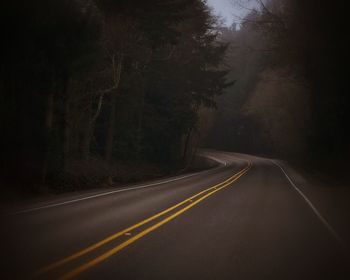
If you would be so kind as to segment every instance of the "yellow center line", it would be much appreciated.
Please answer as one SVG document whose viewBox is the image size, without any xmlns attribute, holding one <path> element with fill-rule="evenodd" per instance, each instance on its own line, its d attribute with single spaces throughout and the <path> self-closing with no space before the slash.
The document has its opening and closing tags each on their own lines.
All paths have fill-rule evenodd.
<svg viewBox="0 0 350 280">
<path fill-rule="evenodd" d="M 250 170 L 251 164 L 242 171 L 244 172 L 238 172 L 241 173 L 231 181 L 226 183 L 220 187 L 213 190 L 187 206 L 181 209 L 175 213 L 169 216 L 157 223 L 144 230 L 133 237 L 106 252 L 92 260 L 72 270 L 64 275 L 58 279 L 65 280 L 71 279 L 80 274 L 86 270 L 102 262 L 108 258 L 115 254 L 134 242 L 167 223 L 188 210 L 215 193 L 228 186 L 229 186 L 236 181 L 242 176 L 246 174 Z"/>
<path fill-rule="evenodd" d="M 90 246 L 67 257 L 42 268 L 38 272 L 37 270 L 36 276 L 38 276 L 61 266 L 82 256 L 97 249 L 102 246 L 125 234 L 126 233 L 131 231 L 137 228 L 150 222 L 155 219 L 160 217 L 173 210 L 188 202 L 192 202 L 193 199 L 213 189 L 217 189 L 221 186 L 229 182 L 239 176 L 246 171 L 246 169 L 251 166 L 250 162 L 249 165 L 237 173 L 220 183 L 206 189 L 182 201 L 177 204 L 158 213 L 136 224 L 112 235 L 94 244 L 90 245 Z"/>
</svg>

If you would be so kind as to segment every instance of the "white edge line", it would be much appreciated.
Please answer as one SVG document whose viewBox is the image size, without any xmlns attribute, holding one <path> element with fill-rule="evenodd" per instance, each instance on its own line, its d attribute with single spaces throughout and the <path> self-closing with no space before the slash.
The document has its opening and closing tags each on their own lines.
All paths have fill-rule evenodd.
<svg viewBox="0 0 350 280">
<path fill-rule="evenodd" d="M 278 163 L 273 160 L 271 160 L 276 166 L 280 168 L 283 173 L 290 183 L 294 188 L 302 197 L 313 211 L 319 219 L 324 225 L 335 239 L 341 244 L 342 244 L 343 246 L 344 242 L 333 228 L 322 215 L 313 204 L 307 197 L 295 184 L 292 180 L 287 174 L 282 166 Z"/>
<path fill-rule="evenodd" d="M 22 214 L 44 209 L 51 208 L 68 204 L 70 204 L 90 199 L 109 195 L 113 194 L 127 191 L 140 189 L 159 185 L 184 179 L 192 177 L 201 174 L 203 174 L 211 172 L 216 169 L 222 167 L 220 166 L 207 170 L 194 173 L 185 176 L 179 177 L 174 178 L 144 185 L 136 186 L 137 187 L 122 188 L 117 190 L 106 192 L 100 193 L 93 195 L 75 199 L 70 200 L 58 203 L 50 204 L 42 206 L 30 208 L 13 212 L 8 213 L 7 215 L 15 215 Z M 210 158 L 217 161 L 225 166 L 227 165 L 227 163 L 220 160 L 218 160 L 213 157 L 207 156 Z"/>
</svg>

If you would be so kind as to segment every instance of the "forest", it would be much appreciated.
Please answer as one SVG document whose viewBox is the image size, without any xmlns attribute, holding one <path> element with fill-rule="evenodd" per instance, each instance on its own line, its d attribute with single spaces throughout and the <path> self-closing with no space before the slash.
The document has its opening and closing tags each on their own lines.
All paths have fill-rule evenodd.
<svg viewBox="0 0 350 280">
<path fill-rule="evenodd" d="M 139 1 L 101 0 L 36 0 L 2 4 L 1 11 L 2 42 L 0 83 L 1 97 L 1 127 L 3 143 L 1 147 L 1 176 L 4 186 L 18 186 L 33 192 L 51 189 L 60 190 L 93 187 L 103 184 L 112 185 L 115 180 L 127 181 L 163 175 L 173 169 L 182 170 L 194 153 L 199 111 L 204 107 L 215 107 L 214 97 L 221 94 L 230 83 L 225 77 L 228 71 L 220 67 L 228 44 L 217 41 L 216 20 L 204 2 L 199 0 L 161 0 Z"/>
<path fill-rule="evenodd" d="M 247 9 L 247 16 L 241 19 L 240 29 L 236 25 L 222 28 L 220 40 L 230 45 L 225 60 L 230 66 L 229 78 L 236 81 L 233 87 L 229 87 L 222 96 L 217 98 L 218 110 L 212 113 L 211 133 L 206 141 L 207 146 L 228 150 L 278 157 L 308 166 L 312 165 L 325 172 L 347 169 L 345 164 L 350 152 L 349 139 L 347 130 L 349 115 L 349 95 L 347 91 L 347 77 L 346 73 L 348 52 L 345 42 L 345 1 L 321 1 L 283 0 L 255 1 L 257 7 L 252 9 L 247 5 L 252 1 L 239 1 L 232 1 L 243 9 Z"/>
<path fill-rule="evenodd" d="M 349 169 L 350 145 L 348 121 L 349 117 L 347 20 L 349 12 L 344 1 L 308 0 L 19 0 L 0 2 L 0 220 L 1 258 L 0 279 L 50 279 L 235 280 L 267 279 L 272 280 L 350 280 L 350 190 Z"/>
<path fill-rule="evenodd" d="M 347 137 L 348 97 L 345 86 L 346 82 L 345 59 L 348 55 L 344 41 L 346 10 L 343 2 L 288 0 L 256 0 L 257 5 L 253 9 L 245 6 L 249 1 L 240 0 L 231 2 L 250 12 L 231 27 L 224 26 L 203 0 L 156 0 L 142 1 L 108 0 L 33 0 L 1 3 L 1 24 L 2 44 L 0 73 L 1 179 L 3 188 L 17 188 L 30 192 L 78 189 L 156 177 L 185 169 L 199 147 L 268 155 L 297 161 L 325 163 L 345 160 L 350 151 Z"/>
</svg>

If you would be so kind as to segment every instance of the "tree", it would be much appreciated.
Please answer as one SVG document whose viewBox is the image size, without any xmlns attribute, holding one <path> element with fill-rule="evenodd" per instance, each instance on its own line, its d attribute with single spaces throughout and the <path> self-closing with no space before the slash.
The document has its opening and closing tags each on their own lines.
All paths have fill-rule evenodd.
<svg viewBox="0 0 350 280">
<path fill-rule="evenodd" d="M 221 64 L 226 49 L 225 45 L 216 41 L 215 23 L 204 2 L 197 0 L 154 0 L 141 3 L 137 1 L 103 0 L 45 1 L 37 0 L 32 3 L 26 2 L 6 5 L 1 11 L 2 27 L 11 25 L 11 29 L 2 30 L 5 40 L 1 67 L 0 88 L 3 93 L 1 106 L 2 112 L 1 122 L 5 141 L 1 161 L 9 182 L 17 175 L 19 185 L 31 180 L 32 186 L 49 185 L 61 188 L 74 185 L 84 180 L 94 182 L 111 181 L 116 173 L 114 164 L 129 161 L 147 161 L 163 167 L 174 162 L 183 163 L 184 157 L 191 148 L 192 139 L 196 133 L 200 108 L 204 106 L 215 107 L 214 97 L 220 94 L 227 84 Z M 89 169 L 98 179 L 92 180 L 80 174 Z M 98 165 L 88 166 L 98 160 Z"/>
<path fill-rule="evenodd" d="M 4 92 L 4 99 L 3 107 L 6 115 L 1 120 L 12 120 L 11 124 L 5 125 L 4 132 L 6 142 L 3 160 L 4 164 L 8 161 L 6 174 L 18 174 L 19 168 L 24 176 L 16 176 L 27 182 L 37 183 L 39 178 L 46 182 L 47 172 L 52 174 L 52 170 L 64 164 L 64 143 L 64 111 L 72 68 L 82 50 L 86 50 L 87 42 L 92 37 L 94 22 L 88 8 L 84 10 L 80 9 L 78 1 L 53 1 L 49 2 L 38 0 L 32 3 L 23 2 L 19 5 L 7 3 L 2 10 L 3 16 L 1 26 L 12 26 L 4 31 L 5 48 L 1 54 L 1 58 L 3 62 L 1 70 L 1 82 Z M 13 112 L 17 112 L 14 116 Z"/>
</svg>

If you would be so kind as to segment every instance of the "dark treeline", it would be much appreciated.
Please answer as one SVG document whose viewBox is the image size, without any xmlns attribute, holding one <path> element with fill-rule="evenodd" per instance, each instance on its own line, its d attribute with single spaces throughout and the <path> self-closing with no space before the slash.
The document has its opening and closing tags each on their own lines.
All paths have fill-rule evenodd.
<svg viewBox="0 0 350 280">
<path fill-rule="evenodd" d="M 208 140 L 208 146 L 248 152 L 274 155 L 295 160 L 314 161 L 321 163 L 344 159 L 349 156 L 349 141 L 347 127 L 349 96 L 346 89 L 346 61 L 348 57 L 345 31 L 345 1 L 337 1 L 333 2 L 312 0 L 273 0 L 263 1 L 257 0 L 256 9 L 252 9 L 244 19 L 239 30 L 234 27 L 222 29 L 221 41 L 231 43 L 227 61 L 232 66 L 231 77 L 237 81 L 234 87 L 228 89 L 226 94 L 218 99 L 219 109 L 215 115 L 211 136 Z M 234 1 L 237 5 L 244 6 L 247 1 Z"/>
<path fill-rule="evenodd" d="M 164 172 L 161 168 L 175 164 L 181 166 L 192 152 L 191 140 L 196 132 L 200 107 L 214 107 L 214 97 L 222 92 L 226 85 L 226 72 L 218 69 L 225 53 L 226 45 L 216 41 L 217 34 L 214 30 L 215 22 L 204 2 L 197 0 L 152 0 L 148 1 L 96 0 L 33 0 L 1 3 L 1 26 L 2 42 L 0 80 L 1 102 L 1 174 L 3 186 L 18 185 L 31 190 L 38 189 L 42 186 L 65 187 L 95 185 L 123 177 L 121 163 L 129 165 L 138 171 L 145 166 L 155 166 L 151 173 Z"/>
</svg>

